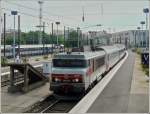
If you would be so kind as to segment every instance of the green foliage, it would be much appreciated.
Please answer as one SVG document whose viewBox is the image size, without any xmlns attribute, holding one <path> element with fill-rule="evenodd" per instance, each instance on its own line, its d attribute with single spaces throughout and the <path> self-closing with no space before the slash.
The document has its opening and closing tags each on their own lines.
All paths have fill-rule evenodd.
<svg viewBox="0 0 150 114">
<path fill-rule="evenodd" d="M 23 57 L 22 59 L 23 63 L 26 63 L 30 60 L 26 57 Z"/>
<path fill-rule="evenodd" d="M 30 31 L 26 33 L 25 32 L 21 32 L 20 44 L 38 44 L 39 38 L 38 40 L 39 36 L 38 38 L 39 34 L 39 31 Z M 56 44 L 57 40 L 57 38 L 55 34 L 53 36 L 49 34 L 45 33 L 44 32 L 43 38 L 43 42 L 46 44 L 52 44 L 52 42 Z M 13 43 L 13 34 L 6 34 L 6 45 L 12 45 Z M 59 35 L 58 38 L 59 44 L 63 44 L 64 40 L 64 39 L 63 35 Z M 18 37 L 16 33 L 16 42 L 18 45 Z M 2 45 L 4 44 L 2 39 L 1 43 Z"/>
<path fill-rule="evenodd" d="M 135 51 L 137 54 L 141 54 L 141 50 L 138 48 L 136 48 Z"/>
<path fill-rule="evenodd" d="M 77 47 L 78 43 L 77 45 L 78 41 L 78 35 L 76 31 L 73 31 L 69 33 L 69 37 L 66 41 L 66 45 L 65 43 L 66 47 Z"/>
<path fill-rule="evenodd" d="M 36 58 L 35 61 L 39 61 L 39 58 Z"/>
<path fill-rule="evenodd" d="M 5 57 L 1 57 L 1 66 L 6 66 L 6 65 L 8 62 L 7 58 Z"/>
<path fill-rule="evenodd" d="M 44 59 L 48 59 L 48 55 L 44 55 L 43 58 Z"/>
<path fill-rule="evenodd" d="M 149 76 L 149 67 L 146 65 L 141 65 L 142 67 L 143 72 L 144 70 L 145 75 Z"/>
</svg>

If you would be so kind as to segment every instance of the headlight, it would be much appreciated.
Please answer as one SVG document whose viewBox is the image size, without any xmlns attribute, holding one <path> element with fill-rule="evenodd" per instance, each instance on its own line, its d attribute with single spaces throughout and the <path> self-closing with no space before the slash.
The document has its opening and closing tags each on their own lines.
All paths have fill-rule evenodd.
<svg viewBox="0 0 150 114">
<path fill-rule="evenodd" d="M 72 82 L 79 82 L 79 79 L 77 78 L 72 80 L 74 81 Z"/>
<path fill-rule="evenodd" d="M 75 82 L 79 82 L 79 79 L 75 79 Z"/>
<path fill-rule="evenodd" d="M 56 81 L 54 82 L 60 82 L 61 80 L 57 78 L 53 79 Z"/>
</svg>

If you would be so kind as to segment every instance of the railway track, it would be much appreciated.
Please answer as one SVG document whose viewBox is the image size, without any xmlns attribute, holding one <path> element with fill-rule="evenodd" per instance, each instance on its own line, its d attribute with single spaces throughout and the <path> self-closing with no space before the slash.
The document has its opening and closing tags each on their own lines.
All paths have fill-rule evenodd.
<svg viewBox="0 0 150 114">
<path fill-rule="evenodd" d="M 43 113 L 66 113 L 70 111 L 77 103 L 77 101 L 70 101 L 60 100 L 56 100 L 53 104 L 47 107 L 42 111 L 40 112 Z"/>
<path fill-rule="evenodd" d="M 42 101 L 37 103 L 30 107 L 30 109 L 29 109 L 24 113 L 66 113 L 70 111 L 77 103 L 79 101 L 75 100 L 71 101 L 69 99 L 69 101 L 57 99 L 52 95 L 51 95 Z"/>
</svg>

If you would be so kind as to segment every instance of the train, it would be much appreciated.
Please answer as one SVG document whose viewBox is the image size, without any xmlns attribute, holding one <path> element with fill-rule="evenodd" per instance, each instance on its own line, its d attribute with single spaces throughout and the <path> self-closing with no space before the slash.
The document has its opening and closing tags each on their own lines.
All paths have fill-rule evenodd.
<svg viewBox="0 0 150 114">
<path fill-rule="evenodd" d="M 50 91 L 53 91 L 55 95 L 63 95 L 61 94 L 67 95 L 71 94 L 76 95 L 74 94 L 84 95 L 89 89 L 93 87 L 93 85 L 97 83 L 104 75 L 107 72 L 120 60 L 125 56 L 126 50 L 124 45 L 120 44 L 116 44 L 114 45 L 108 46 L 104 46 L 96 47 L 96 49 L 95 51 L 75 52 L 67 52 L 61 53 L 54 55 L 53 59 L 52 60 L 51 77 L 50 80 Z"/>
<path fill-rule="evenodd" d="M 39 55 L 48 54 L 52 53 L 52 44 L 45 44 L 43 49 L 43 45 L 20 45 L 20 53 L 21 57 L 28 56 L 35 56 Z M 8 59 L 13 58 L 13 46 L 9 45 L 6 45 L 5 48 L 5 55 Z M 64 45 L 62 45 L 62 44 L 58 46 L 54 44 L 53 47 L 53 51 L 56 52 L 56 51 L 61 52 L 63 51 Z M 4 56 L 4 47 L 5 46 L 1 45 L 1 55 Z M 17 56 L 18 52 L 18 46 L 15 46 L 16 54 Z"/>
</svg>

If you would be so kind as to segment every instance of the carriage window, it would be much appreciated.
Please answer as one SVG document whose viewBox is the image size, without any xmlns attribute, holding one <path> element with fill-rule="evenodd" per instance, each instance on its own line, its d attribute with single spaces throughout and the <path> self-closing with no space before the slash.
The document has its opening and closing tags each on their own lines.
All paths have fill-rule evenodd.
<svg viewBox="0 0 150 114">
<path fill-rule="evenodd" d="M 53 59 L 53 66 L 56 67 L 87 67 L 87 63 L 86 60 L 79 60 L 75 59 L 77 60 L 71 59 Z"/>
</svg>

